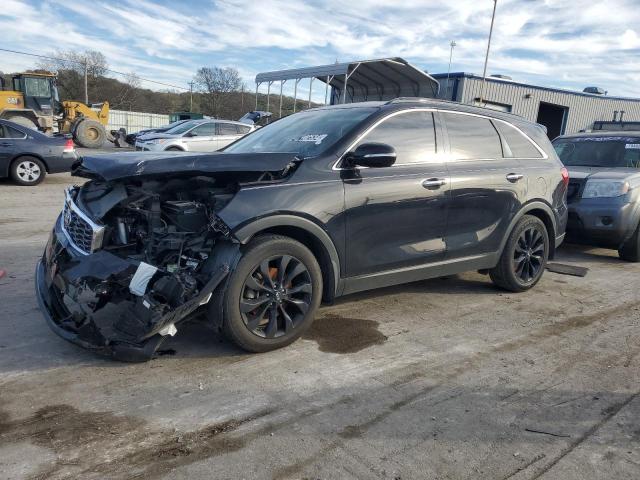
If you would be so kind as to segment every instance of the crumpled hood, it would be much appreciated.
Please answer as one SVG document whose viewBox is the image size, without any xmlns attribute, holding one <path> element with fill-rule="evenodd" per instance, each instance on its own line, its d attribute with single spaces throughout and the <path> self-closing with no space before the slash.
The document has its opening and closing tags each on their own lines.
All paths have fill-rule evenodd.
<svg viewBox="0 0 640 480">
<path fill-rule="evenodd" d="M 281 172 L 293 166 L 296 156 L 291 153 L 255 153 L 239 154 L 219 152 L 207 153 L 147 152 L 128 152 L 126 153 L 108 154 L 82 157 L 72 168 L 72 175 L 88 178 L 109 181 L 130 177 L 155 176 L 173 174 L 177 175 L 192 174 L 206 174 L 218 172 Z"/>
<path fill-rule="evenodd" d="M 162 132 L 158 132 L 154 130 L 152 130 L 138 135 L 137 140 L 142 142 L 151 140 L 156 139 L 161 139 L 168 138 L 172 139 L 181 137 L 182 135 L 171 134 L 167 134 Z"/>
<path fill-rule="evenodd" d="M 576 166 L 569 166 L 568 169 L 570 178 L 573 179 L 584 180 L 589 178 L 598 179 L 624 180 L 636 176 L 640 176 L 640 170 L 632 168 L 610 168 L 598 167 Z"/>
</svg>

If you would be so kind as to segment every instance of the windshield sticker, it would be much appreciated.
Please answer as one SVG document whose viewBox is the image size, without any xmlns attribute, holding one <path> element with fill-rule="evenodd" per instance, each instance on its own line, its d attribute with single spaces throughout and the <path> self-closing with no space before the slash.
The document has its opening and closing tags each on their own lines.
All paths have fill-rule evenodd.
<svg viewBox="0 0 640 480">
<path fill-rule="evenodd" d="M 293 141 L 302 142 L 306 142 L 315 143 L 316 145 L 320 145 L 324 139 L 329 135 L 326 134 L 310 134 L 302 136 L 301 137 L 297 139 L 293 139 Z"/>
<path fill-rule="evenodd" d="M 634 144 L 627 144 L 625 145 L 625 149 L 639 149 L 640 151 L 640 144 L 636 143 Z"/>
<path fill-rule="evenodd" d="M 580 137 L 569 140 L 576 142 L 626 142 L 632 143 L 638 139 L 627 137 L 621 137 L 612 136 L 608 137 Z"/>
</svg>

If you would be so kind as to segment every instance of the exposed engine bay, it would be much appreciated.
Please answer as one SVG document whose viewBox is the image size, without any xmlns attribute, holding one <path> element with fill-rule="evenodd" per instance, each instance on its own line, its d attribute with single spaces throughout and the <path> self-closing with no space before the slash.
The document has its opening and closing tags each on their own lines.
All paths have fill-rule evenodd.
<svg viewBox="0 0 640 480">
<path fill-rule="evenodd" d="M 213 293 L 240 258 L 240 246 L 228 227 L 217 215 L 243 186 L 280 181 L 290 171 L 290 166 L 275 172 L 222 172 L 204 175 L 135 176 L 108 181 L 82 169 L 80 164 L 76 174 L 88 173 L 94 180 L 68 190 L 64 209 L 52 234 L 43 259 L 46 281 L 38 280 L 39 297 L 50 314 L 50 325 L 62 336 L 86 347 L 104 351 L 122 360 L 134 361 L 147 360 L 166 337 L 175 334 L 177 324 L 209 304 Z"/>
</svg>

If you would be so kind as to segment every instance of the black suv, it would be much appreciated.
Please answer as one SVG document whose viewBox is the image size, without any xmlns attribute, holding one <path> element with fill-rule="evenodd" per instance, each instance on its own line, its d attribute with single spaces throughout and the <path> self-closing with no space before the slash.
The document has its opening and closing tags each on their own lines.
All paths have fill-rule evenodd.
<svg viewBox="0 0 640 480">
<path fill-rule="evenodd" d="M 541 127 L 518 117 L 479 108 L 432 100 L 400 99 L 389 102 L 370 102 L 313 109 L 283 118 L 243 138 L 216 154 L 131 153 L 82 158 L 73 173 L 93 180 L 70 190 L 37 270 L 37 295 L 50 326 L 64 338 L 125 360 L 147 360 L 167 335 L 173 335 L 179 322 L 200 312 L 242 348 L 259 353 L 290 344 L 310 326 L 319 304 L 353 292 L 473 270 L 485 271 L 498 286 L 513 291 L 526 291 L 539 281 L 548 259 L 563 240 L 567 217 L 566 196 L 568 176 Z"/>
</svg>

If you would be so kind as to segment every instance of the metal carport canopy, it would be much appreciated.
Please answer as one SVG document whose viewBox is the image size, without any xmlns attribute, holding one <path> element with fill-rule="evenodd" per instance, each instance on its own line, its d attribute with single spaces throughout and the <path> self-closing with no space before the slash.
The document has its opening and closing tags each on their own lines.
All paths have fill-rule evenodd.
<svg viewBox="0 0 640 480">
<path fill-rule="evenodd" d="M 325 103 L 327 103 L 328 86 L 333 86 L 331 104 L 338 103 L 357 102 L 371 100 L 388 100 L 399 97 L 408 96 L 436 98 L 440 84 L 434 78 L 401 58 L 389 58 L 348 62 L 302 68 L 259 73 L 256 77 L 256 92 L 260 84 L 267 83 L 269 95 L 271 85 L 279 81 L 282 93 L 282 84 L 289 80 L 294 80 L 294 95 L 297 99 L 297 88 L 299 81 L 306 78 L 310 78 L 309 103 L 311 99 L 311 89 L 315 78 L 325 83 Z"/>
</svg>

